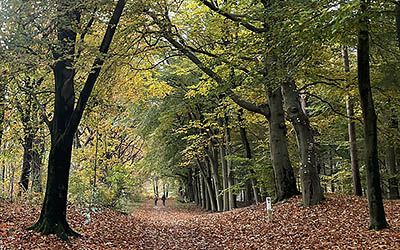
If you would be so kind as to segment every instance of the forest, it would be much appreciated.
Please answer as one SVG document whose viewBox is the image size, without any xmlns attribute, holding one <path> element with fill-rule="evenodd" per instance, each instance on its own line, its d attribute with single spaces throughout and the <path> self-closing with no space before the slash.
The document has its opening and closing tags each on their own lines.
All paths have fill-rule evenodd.
<svg viewBox="0 0 400 250">
<path fill-rule="evenodd" d="M 55 0 L 0 0 L 0 249 L 400 249 L 400 137 L 399 122 L 400 98 L 400 0 Z"/>
</svg>

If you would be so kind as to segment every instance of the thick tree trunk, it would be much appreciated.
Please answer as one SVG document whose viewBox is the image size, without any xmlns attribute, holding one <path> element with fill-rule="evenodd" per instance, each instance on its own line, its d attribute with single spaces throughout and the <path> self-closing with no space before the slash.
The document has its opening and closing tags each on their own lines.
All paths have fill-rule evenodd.
<svg viewBox="0 0 400 250">
<path fill-rule="evenodd" d="M 360 14 L 361 14 L 359 27 L 357 56 L 358 60 L 358 85 L 363 116 L 364 124 L 364 134 L 367 181 L 367 192 L 370 220 L 370 229 L 380 230 L 388 227 L 383 204 L 379 166 L 377 139 L 377 118 L 374 106 L 370 80 L 369 47 L 369 42 L 368 17 L 366 17 L 369 1 L 365 0 L 360 0 Z"/>
<path fill-rule="evenodd" d="M 215 191 L 214 187 L 212 183 L 211 171 L 211 167 L 209 163 L 209 162 L 206 161 L 205 165 L 206 167 L 206 173 L 205 171 L 206 177 L 206 186 L 208 194 L 210 205 L 211 205 L 209 210 L 213 211 L 211 212 L 216 212 L 217 210 L 217 203 L 216 198 Z"/>
<path fill-rule="evenodd" d="M 44 234 L 57 234 L 60 238 L 65 239 L 69 236 L 77 236 L 78 234 L 73 231 L 69 226 L 66 219 L 67 196 L 68 192 L 69 171 L 71 162 L 72 141 L 72 137 L 61 140 L 52 145 L 49 156 L 47 184 L 46 187 L 46 194 L 39 220 L 35 225 L 33 229 Z"/>
<path fill-rule="evenodd" d="M 303 206 L 310 206 L 320 203 L 323 198 L 323 192 L 320 183 L 320 181 L 316 161 L 316 154 L 315 143 L 312 129 L 307 116 L 303 111 L 300 101 L 300 97 L 293 79 L 282 83 L 282 90 L 287 110 L 288 116 L 295 130 L 299 146 L 300 156 L 301 161 L 299 170 L 302 183 Z"/>
<path fill-rule="evenodd" d="M 158 178 L 159 177 L 155 176 L 153 178 L 153 191 L 155 196 L 158 197 L 159 197 L 159 193 L 158 182 Z"/>
<path fill-rule="evenodd" d="M 287 144 L 286 129 L 283 106 L 282 94 L 280 89 L 273 90 L 268 90 L 268 100 L 270 108 L 270 117 L 268 117 L 269 125 L 269 133 L 271 157 L 273 167 L 275 176 L 276 196 L 276 201 L 281 201 L 289 198 L 295 195 L 299 194 L 296 184 L 296 181 L 294 173 L 289 157 Z"/>
</svg>

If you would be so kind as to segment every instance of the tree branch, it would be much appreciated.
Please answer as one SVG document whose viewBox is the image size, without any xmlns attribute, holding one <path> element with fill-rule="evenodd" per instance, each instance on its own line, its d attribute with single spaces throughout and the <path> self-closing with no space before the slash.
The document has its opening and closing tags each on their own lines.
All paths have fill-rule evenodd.
<svg viewBox="0 0 400 250">
<path fill-rule="evenodd" d="M 257 33 L 264 33 L 268 31 L 268 29 L 266 28 L 260 28 L 253 25 L 249 23 L 244 21 L 240 16 L 230 13 L 224 11 L 219 8 L 213 3 L 209 1 L 203 0 L 199 0 L 210 9 L 215 12 L 233 21 L 238 23 L 246 28 L 251 31 Z"/>
<path fill-rule="evenodd" d="M 83 88 L 81 92 L 77 103 L 65 133 L 68 134 L 73 134 L 77 129 L 83 115 L 84 110 L 86 106 L 96 81 L 99 76 L 101 69 L 104 63 L 104 59 L 103 56 L 107 54 L 109 49 L 122 13 L 126 3 L 126 0 L 118 0 L 118 1 L 108 25 L 106 32 L 101 43 L 99 51 L 101 55 L 96 57 L 92 66 L 90 72 Z"/>
</svg>

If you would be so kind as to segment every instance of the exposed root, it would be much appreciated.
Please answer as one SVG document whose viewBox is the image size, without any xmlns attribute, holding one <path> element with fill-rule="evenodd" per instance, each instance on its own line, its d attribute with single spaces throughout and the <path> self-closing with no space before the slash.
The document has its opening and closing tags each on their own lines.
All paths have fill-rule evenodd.
<svg viewBox="0 0 400 250">
<path fill-rule="evenodd" d="M 54 234 L 58 236 L 61 240 L 68 241 L 68 237 L 80 237 L 81 235 L 73 230 L 68 224 L 65 220 L 63 221 L 54 222 L 46 219 L 39 219 L 39 221 L 27 229 L 29 230 L 33 230 L 33 231 L 41 233 L 45 235 Z"/>
</svg>

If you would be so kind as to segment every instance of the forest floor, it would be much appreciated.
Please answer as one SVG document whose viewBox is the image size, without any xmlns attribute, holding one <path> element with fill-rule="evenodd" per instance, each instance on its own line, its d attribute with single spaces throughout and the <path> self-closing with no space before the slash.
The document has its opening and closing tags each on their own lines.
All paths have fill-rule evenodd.
<svg viewBox="0 0 400 250">
<path fill-rule="evenodd" d="M 264 206 L 260 204 L 223 213 L 207 213 L 191 205 L 176 203 L 172 200 L 167 200 L 167 206 L 154 207 L 153 201 L 149 200 L 130 214 L 124 214 L 108 209 L 104 209 L 92 214 L 89 224 L 81 209 L 74 207 L 69 208 L 69 221 L 73 228 L 82 233 L 82 237 L 71 239 L 69 243 L 60 241 L 54 236 L 44 236 L 24 229 L 30 225 L 36 220 L 41 208 L 26 204 L 10 203 L 0 201 L 0 249 L 161 249 L 320 249 L 400 249 L 400 201 L 384 201 L 388 221 L 391 228 L 377 232 L 368 230 L 368 215 L 366 199 L 339 195 L 328 195 L 326 200 L 322 204 L 309 208 L 302 208 L 299 197 L 293 198 L 286 202 L 274 205 L 273 221 L 268 221 Z"/>
</svg>

